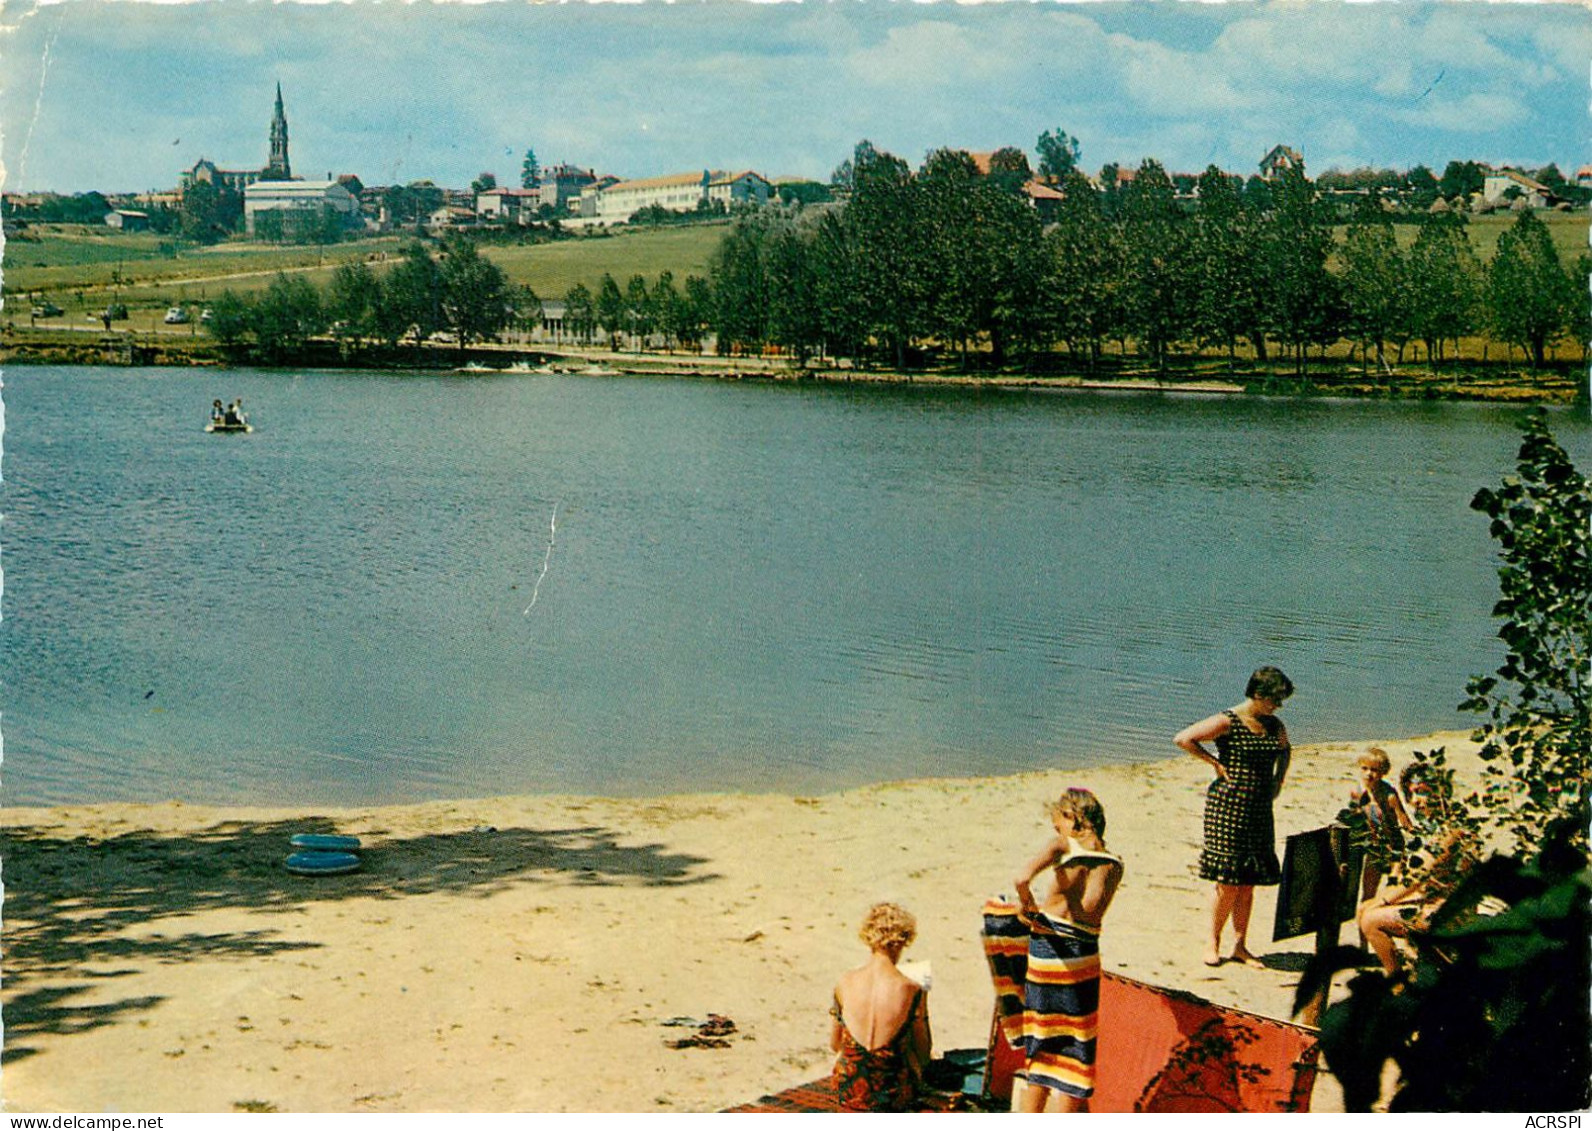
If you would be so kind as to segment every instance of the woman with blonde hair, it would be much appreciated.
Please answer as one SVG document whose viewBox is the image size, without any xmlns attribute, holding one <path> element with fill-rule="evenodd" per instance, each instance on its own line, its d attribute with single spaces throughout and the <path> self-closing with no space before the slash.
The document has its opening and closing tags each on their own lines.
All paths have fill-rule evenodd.
<svg viewBox="0 0 1592 1131">
<path fill-rule="evenodd" d="M 984 942 L 996 988 L 1000 1023 L 1010 1043 L 1024 1053 L 1026 1085 L 1018 1098 L 1018 1111 L 1086 1111 L 1094 1088 L 1100 981 L 1099 938 L 1103 919 L 1123 877 L 1123 861 L 1105 850 L 1105 810 L 1091 791 L 1072 787 L 1047 808 L 1055 834 L 1014 879 L 1018 901 L 992 900 L 984 906 Z M 1032 882 L 1045 871 L 1052 872 L 1053 884 L 1043 903 L 1035 898 Z"/>
<path fill-rule="evenodd" d="M 912 1111 L 932 1047 L 925 988 L 902 973 L 897 966 L 901 954 L 916 936 L 916 918 L 895 903 L 874 904 L 865 917 L 858 935 L 871 951 L 867 962 L 843 975 L 834 989 L 830 1046 L 837 1054 L 833 1075 L 838 1100 L 842 1109 L 854 1111 Z"/>
</svg>

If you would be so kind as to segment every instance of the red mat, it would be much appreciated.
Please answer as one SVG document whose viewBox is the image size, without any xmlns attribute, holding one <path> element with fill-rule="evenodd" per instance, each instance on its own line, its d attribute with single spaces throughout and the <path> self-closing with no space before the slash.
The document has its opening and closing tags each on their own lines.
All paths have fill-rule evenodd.
<svg viewBox="0 0 1592 1131">
<path fill-rule="evenodd" d="M 1094 1112 L 1308 1112 L 1319 1052 L 1313 1030 L 1211 1003 L 1189 993 L 1154 986 L 1107 972 L 1102 976 L 1096 1092 L 1090 1103 Z M 993 1101 L 1010 1099 L 1013 1072 L 1021 1068 L 1021 1058 L 996 1027 L 986 1094 Z"/>
<path fill-rule="evenodd" d="M 827 1077 L 761 1097 L 756 1101 L 725 1110 L 734 1113 L 790 1113 L 839 1112 L 843 1110 L 838 1104 L 832 1076 Z M 945 1112 L 965 1109 L 967 1097 L 948 1093 L 932 1093 L 920 1100 L 919 1112 Z"/>
</svg>

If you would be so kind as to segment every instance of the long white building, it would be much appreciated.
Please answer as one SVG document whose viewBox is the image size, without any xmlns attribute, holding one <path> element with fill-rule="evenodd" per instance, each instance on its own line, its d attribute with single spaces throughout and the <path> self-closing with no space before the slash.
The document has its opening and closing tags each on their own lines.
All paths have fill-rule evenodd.
<svg viewBox="0 0 1592 1131">
<path fill-rule="evenodd" d="M 735 203 L 766 204 L 771 194 L 771 184 L 758 173 L 750 171 L 731 173 L 722 171 L 704 170 L 699 173 L 686 173 L 614 183 L 605 187 L 592 186 L 581 193 L 580 214 L 616 223 L 627 220 L 638 211 L 654 206 L 673 211 L 694 211 L 704 203 L 722 202 L 726 207 Z"/>
</svg>

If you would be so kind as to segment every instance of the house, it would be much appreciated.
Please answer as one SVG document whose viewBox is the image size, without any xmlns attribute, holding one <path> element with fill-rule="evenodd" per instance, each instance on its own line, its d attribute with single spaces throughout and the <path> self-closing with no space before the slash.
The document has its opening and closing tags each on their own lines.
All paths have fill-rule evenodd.
<svg viewBox="0 0 1592 1131">
<path fill-rule="evenodd" d="M 1285 170 L 1293 169 L 1304 172 L 1304 159 L 1299 152 L 1286 145 L 1277 145 L 1265 155 L 1259 164 L 1260 176 L 1267 181 L 1273 180 Z"/>
<path fill-rule="evenodd" d="M 583 191 L 597 181 L 595 173 L 589 169 L 582 169 L 566 164 L 561 164 L 542 169 L 539 183 L 540 195 L 538 207 L 550 207 L 556 215 L 571 211 L 574 202 L 578 201 Z"/>
<path fill-rule="evenodd" d="M 1549 206 L 1555 199 L 1552 190 L 1530 176 L 1513 169 L 1485 170 L 1481 199 L 1485 204 L 1494 205 L 1523 198 L 1529 208 L 1541 208 Z"/>
<path fill-rule="evenodd" d="M 1580 186 L 1585 187 L 1592 187 L 1592 165 L 1583 165 L 1577 171 L 1575 175 L 1575 183 Z"/>
<path fill-rule="evenodd" d="M 219 168 L 215 163 L 201 157 L 191 169 L 183 171 L 179 176 L 179 191 L 185 193 L 194 185 L 202 183 L 214 185 L 218 188 L 230 190 L 241 194 L 250 185 L 262 179 L 261 170 L 232 170 Z"/>
<path fill-rule="evenodd" d="M 453 203 L 447 203 L 432 211 L 427 217 L 425 226 L 432 230 L 465 228 L 475 224 L 477 216 L 473 209 Z"/>
<path fill-rule="evenodd" d="M 139 231 L 146 231 L 149 227 L 149 217 L 147 212 L 135 210 L 121 209 L 116 209 L 107 213 L 104 220 L 106 226 L 128 232 Z"/>
<path fill-rule="evenodd" d="M 1035 209 L 1041 222 L 1050 222 L 1065 197 L 1063 193 L 1052 186 L 1037 180 L 1031 180 L 1023 185 L 1023 192 L 1031 207 Z"/>
<path fill-rule="evenodd" d="M 284 227 L 320 220 L 328 209 L 341 217 L 345 225 L 352 226 L 358 222 L 359 210 L 358 199 L 336 180 L 320 181 L 255 181 L 244 189 L 244 211 L 246 231 L 255 236 L 259 217 L 267 213 L 281 213 Z"/>
<path fill-rule="evenodd" d="M 592 194 L 583 194 L 582 211 L 584 216 L 586 198 L 594 200 L 596 217 L 609 222 L 623 222 L 639 211 L 654 207 L 680 212 L 690 212 L 706 205 L 718 204 L 727 209 L 734 204 L 766 205 L 773 189 L 767 179 L 752 171 L 729 173 L 722 171 L 704 170 L 699 173 L 684 173 L 615 183 Z"/>
<path fill-rule="evenodd" d="M 540 204 L 541 192 L 539 188 L 497 188 L 476 194 L 474 201 L 475 211 L 480 220 L 511 223 L 524 223 L 533 218 Z"/>
</svg>

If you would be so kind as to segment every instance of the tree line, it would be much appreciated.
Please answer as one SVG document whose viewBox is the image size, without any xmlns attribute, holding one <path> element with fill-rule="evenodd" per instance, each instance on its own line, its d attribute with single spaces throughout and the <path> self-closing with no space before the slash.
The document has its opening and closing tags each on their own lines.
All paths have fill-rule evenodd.
<svg viewBox="0 0 1592 1131">
<path fill-rule="evenodd" d="M 1334 233 L 1339 211 L 1298 168 L 1282 169 L 1272 180 L 1243 180 L 1212 166 L 1196 179 L 1191 203 L 1154 159 L 1099 188 L 1061 157 L 1054 213 L 1046 223 L 1025 196 L 1026 158 L 1016 149 L 995 154 L 985 173 L 967 152 L 937 149 L 917 169 L 864 141 L 834 176 L 843 206 L 768 210 L 740 218 L 714 255 L 709 277 L 720 349 L 779 347 L 802 359 L 820 352 L 910 367 L 935 349 L 1000 367 L 1065 348 L 1085 369 L 1095 368 L 1109 342 L 1163 371 L 1175 355 L 1221 349 L 1233 365 L 1242 346 L 1264 363 L 1276 354 L 1291 357 L 1301 373 L 1310 353 L 1350 341 L 1367 369 L 1419 341 L 1434 365 L 1464 338 L 1478 337 L 1519 352 L 1541 368 L 1548 348 L 1567 335 L 1587 340 L 1587 256 L 1566 267 L 1540 217 L 1523 211 L 1485 264 L 1477 257 L 1462 213 L 1421 214 L 1412 246 L 1402 246 L 1382 195 L 1369 190 L 1353 209 L 1341 246 Z"/>
<path fill-rule="evenodd" d="M 406 341 L 417 346 L 445 331 L 462 347 L 498 336 L 506 327 L 540 320 L 541 302 L 529 288 L 512 286 L 500 268 L 483 256 L 473 240 L 457 237 L 445 240 L 436 256 L 420 241 L 409 242 L 398 254 L 397 261 L 380 275 L 365 261 L 338 266 L 324 292 L 303 276 L 279 273 L 263 293 L 252 295 L 225 291 L 211 304 L 207 330 L 225 349 L 267 362 L 285 361 L 302 352 L 310 339 L 331 332 L 345 354 L 356 354 L 377 345 L 391 351 Z"/>
</svg>

